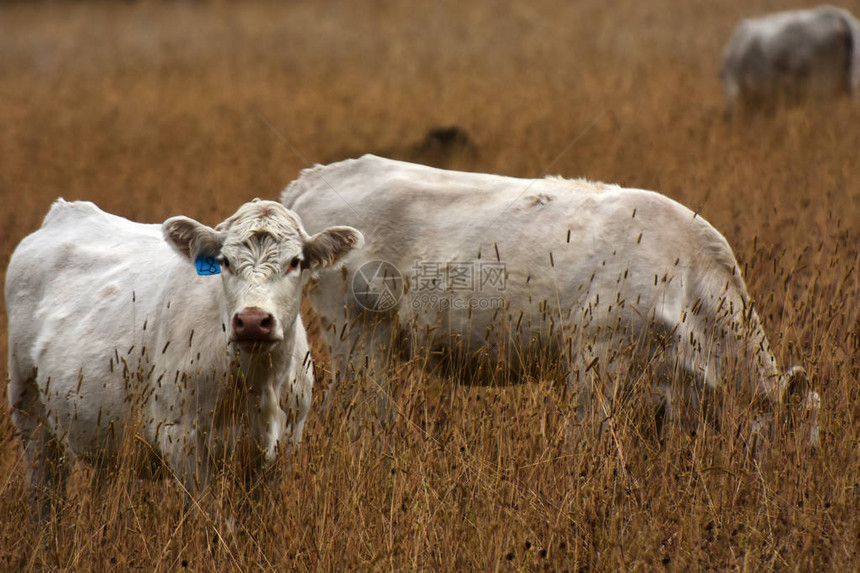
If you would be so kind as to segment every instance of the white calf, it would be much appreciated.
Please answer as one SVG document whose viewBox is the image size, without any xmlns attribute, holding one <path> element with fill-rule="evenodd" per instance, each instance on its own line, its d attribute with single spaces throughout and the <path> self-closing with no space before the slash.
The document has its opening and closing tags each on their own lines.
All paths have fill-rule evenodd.
<svg viewBox="0 0 860 573">
<path fill-rule="evenodd" d="M 251 472 L 275 458 L 278 447 L 299 441 L 310 404 L 313 376 L 305 330 L 299 315 L 303 269 L 318 269 L 335 263 L 363 241 L 360 233 L 348 227 L 334 227 L 309 237 L 297 215 L 271 200 L 248 203 L 214 229 L 184 217 L 173 217 L 161 225 L 138 224 L 103 212 L 90 202 L 67 202 L 61 199 L 53 205 L 41 228 L 23 240 L 12 256 L 6 278 L 6 303 L 9 316 L 9 399 L 29 465 L 28 477 L 40 511 L 47 509 L 41 494 L 63 486 L 68 458 L 79 458 L 101 466 L 112 464 L 130 430 L 156 463 L 164 463 L 191 493 L 200 490 L 224 460 L 239 453 Z M 221 276 L 207 276 L 222 269 Z"/>
</svg>

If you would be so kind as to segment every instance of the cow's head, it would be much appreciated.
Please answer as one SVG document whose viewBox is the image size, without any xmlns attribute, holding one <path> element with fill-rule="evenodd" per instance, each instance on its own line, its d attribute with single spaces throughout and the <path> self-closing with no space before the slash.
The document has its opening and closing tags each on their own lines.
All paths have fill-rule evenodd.
<svg viewBox="0 0 860 573">
<path fill-rule="evenodd" d="M 336 265 L 351 251 L 364 243 L 362 233 L 350 227 L 332 227 L 312 236 L 308 235 L 297 215 L 277 202 L 255 200 L 244 205 L 232 216 L 213 229 L 189 218 L 180 216 L 168 219 L 162 226 L 165 239 L 183 256 L 193 263 L 199 256 L 212 257 L 220 263 L 229 326 L 226 330 L 230 341 L 246 350 L 259 349 L 264 350 L 284 339 L 286 329 L 291 328 L 298 315 L 301 299 L 303 269 L 315 270 Z"/>
</svg>

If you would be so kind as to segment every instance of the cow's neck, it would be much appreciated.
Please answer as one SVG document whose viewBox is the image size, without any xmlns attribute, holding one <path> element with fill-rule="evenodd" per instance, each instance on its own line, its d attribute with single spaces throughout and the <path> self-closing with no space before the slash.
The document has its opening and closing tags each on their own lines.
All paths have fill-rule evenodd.
<svg viewBox="0 0 860 573">
<path fill-rule="evenodd" d="M 231 440 L 240 451 L 244 450 L 254 458 L 261 455 L 270 459 L 274 454 L 276 443 L 282 437 L 285 415 L 279 402 L 282 385 L 287 382 L 292 354 L 293 338 L 288 336 L 272 352 L 258 353 L 239 352 L 231 377 L 233 382 L 221 396 L 216 410 L 219 414 L 214 422 L 221 427 L 221 431 L 233 436 Z"/>
</svg>

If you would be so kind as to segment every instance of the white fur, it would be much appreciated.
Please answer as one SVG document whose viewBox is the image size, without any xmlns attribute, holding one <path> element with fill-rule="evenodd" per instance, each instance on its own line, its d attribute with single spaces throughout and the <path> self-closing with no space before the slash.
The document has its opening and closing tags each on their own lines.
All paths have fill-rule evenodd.
<svg viewBox="0 0 860 573">
<path fill-rule="evenodd" d="M 363 231 L 367 246 L 346 262 L 346 272 L 323 273 L 307 292 L 331 344 L 334 375 L 362 368 L 366 360 L 355 349 L 384 364 L 391 340 L 402 340 L 408 348 L 436 351 L 457 347 L 466 357 L 481 352 L 518 370 L 525 355 L 536 349 L 549 349 L 552 359 L 565 365 L 571 385 L 579 391 L 581 411 L 591 408 L 595 385 L 613 387 L 618 364 L 660 360 L 667 370 L 666 385 L 673 377 L 671 370 L 695 380 L 691 389 L 710 391 L 726 382 L 722 377 L 732 359 L 739 365 L 737 385 L 776 403 L 781 402 L 788 378 L 778 369 L 730 248 L 721 234 L 694 212 L 658 193 L 585 181 L 554 178 L 530 180 L 483 174 L 448 171 L 366 155 L 361 158 L 308 169 L 281 194 L 283 203 L 300 214 L 310 232 L 335 218 Z M 442 294 L 451 301 L 449 310 L 422 306 L 418 285 L 412 284 L 395 309 L 386 313 L 363 313 L 350 289 L 355 271 L 366 261 L 382 260 L 394 264 L 408 283 L 416 262 L 472 263 L 497 260 L 506 265 L 507 283 L 503 293 L 447 287 Z M 466 309 L 469 300 L 502 296 L 504 309 Z M 668 394 L 669 388 L 661 385 L 657 392 Z"/>
<path fill-rule="evenodd" d="M 297 217 L 275 202 L 250 202 L 215 230 L 185 218 L 171 218 L 162 226 L 135 223 L 103 212 L 90 202 L 67 202 L 61 199 L 53 205 L 40 229 L 23 240 L 12 256 L 6 278 L 6 302 L 9 315 L 9 399 L 30 467 L 28 478 L 33 488 L 60 487 L 65 473 L 62 457 L 77 457 L 99 465 L 111 465 L 130 422 L 152 457 L 161 458 L 191 493 L 207 483 L 219 462 L 245 444 L 253 463 L 261 466 L 275 458 L 278 447 L 300 441 L 311 398 L 313 372 L 305 330 L 299 315 L 302 269 L 289 269 L 286 262 L 299 255 L 309 238 Z M 242 269 L 215 276 L 197 276 L 193 262 L 164 239 L 178 223 L 220 243 L 223 254 L 244 262 Z M 263 351 L 238 348 L 231 340 L 233 314 L 252 305 L 274 314 L 278 340 Z M 278 239 L 256 244 L 252 234 L 262 226 L 277 234 Z M 249 251 L 247 244 L 264 245 L 265 253 Z"/>
</svg>

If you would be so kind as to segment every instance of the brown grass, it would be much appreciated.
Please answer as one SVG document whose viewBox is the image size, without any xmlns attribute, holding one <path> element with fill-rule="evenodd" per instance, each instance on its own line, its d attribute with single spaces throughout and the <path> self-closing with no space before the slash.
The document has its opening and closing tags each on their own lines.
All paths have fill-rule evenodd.
<svg viewBox="0 0 860 573">
<path fill-rule="evenodd" d="M 139 481 L 122 474 L 100 481 L 78 467 L 65 509 L 45 526 L 29 519 L 20 446 L 7 413 L 0 417 L 0 570 L 123 570 L 377 570 L 613 570 L 630 569 L 853 570 L 860 554 L 860 359 L 860 186 L 857 182 L 860 104 L 845 99 L 824 108 L 782 110 L 769 117 L 724 123 L 717 73 L 721 46 L 739 16 L 776 9 L 773 2 L 633 1 L 470 3 L 443 0 L 415 4 L 382 2 L 204 3 L 47 3 L 0 7 L 0 269 L 19 240 L 37 227 L 53 198 L 89 199 L 107 210 L 141 221 L 158 222 L 181 212 L 214 225 L 251 196 L 273 198 L 304 166 L 373 151 L 460 168 L 524 176 L 558 173 L 659 190 L 703 213 L 732 243 L 781 364 L 804 364 L 822 395 L 822 449 L 814 457 L 795 452 L 791 435 L 778 437 L 765 464 L 752 463 L 731 432 L 672 432 L 662 445 L 622 425 L 616 439 L 599 441 L 578 435 L 559 383 L 477 389 L 429 378 L 407 368 L 398 375 L 398 404 L 404 413 L 390 431 L 352 441 L 337 414 L 325 424 L 318 414 L 327 363 L 318 358 L 319 382 L 304 442 L 290 461 L 279 464 L 263 500 L 248 504 L 236 534 L 185 502 L 171 481 Z M 478 153 L 424 156 L 415 146 L 429 128 L 459 124 L 474 139 Z M 221 504 L 240 504 L 239 495 L 227 483 L 215 493 Z M 6 361 L 5 312 L 0 327 L 0 361 Z"/>
</svg>

